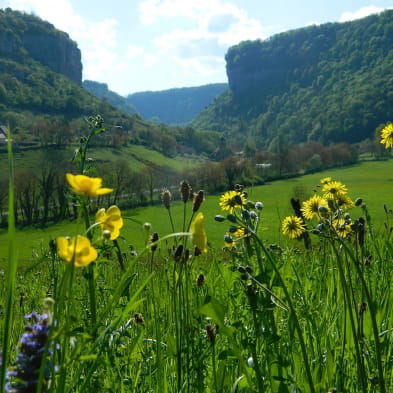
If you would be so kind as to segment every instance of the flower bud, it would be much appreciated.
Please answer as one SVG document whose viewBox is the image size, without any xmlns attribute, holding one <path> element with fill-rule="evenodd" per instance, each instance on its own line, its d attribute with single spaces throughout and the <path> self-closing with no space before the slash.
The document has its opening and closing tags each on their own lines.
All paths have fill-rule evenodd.
<svg viewBox="0 0 393 393">
<path fill-rule="evenodd" d="M 255 207 L 256 209 L 261 211 L 264 207 L 264 204 L 261 202 L 259 201 L 255 203 Z"/>
<path fill-rule="evenodd" d="M 355 203 L 355 206 L 360 206 L 363 202 L 362 198 L 357 198 L 354 203 Z"/>
<path fill-rule="evenodd" d="M 102 238 L 103 236 L 104 240 L 110 240 L 111 238 L 111 232 L 108 230 L 104 230 L 102 233 Z"/>
<path fill-rule="evenodd" d="M 152 226 L 152 224 L 148 222 L 145 222 L 143 225 L 143 229 L 147 232 L 149 232 L 151 230 Z"/>
<path fill-rule="evenodd" d="M 226 218 L 229 219 L 227 220 L 233 223 L 236 223 L 236 216 L 232 214 L 228 214 Z"/>
<path fill-rule="evenodd" d="M 214 217 L 215 221 L 219 222 L 223 222 L 226 218 L 221 215 L 217 215 Z"/>
</svg>

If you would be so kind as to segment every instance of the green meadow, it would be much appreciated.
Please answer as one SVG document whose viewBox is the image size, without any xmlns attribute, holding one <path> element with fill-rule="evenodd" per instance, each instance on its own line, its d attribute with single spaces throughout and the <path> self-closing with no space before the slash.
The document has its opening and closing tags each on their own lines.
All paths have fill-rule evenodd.
<svg viewBox="0 0 393 393">
<path fill-rule="evenodd" d="M 89 214 L 90 209 L 97 209 L 95 197 L 109 193 L 99 180 L 85 175 L 88 142 L 96 134 L 94 130 L 81 144 L 77 160 L 81 176 L 67 174 L 67 183 L 75 197 L 78 219 L 41 228 L 15 229 L 12 213 L 9 218 L 9 228 L 0 232 L 0 302 L 3 321 L 0 335 L 2 339 L 0 393 L 84 393 L 88 392 L 115 393 L 131 392 L 140 393 L 327 393 L 387 393 L 393 390 L 393 248 L 391 244 L 391 205 L 393 161 L 367 161 L 354 166 L 279 181 L 217 195 L 190 198 L 192 185 L 183 180 L 177 201 L 168 194 L 156 193 L 157 205 L 122 211 L 116 207 L 102 208 L 96 218 Z M 129 155 L 138 162 L 164 159 L 137 148 L 131 152 L 95 151 L 102 161 L 112 161 L 112 154 Z M 305 202 L 304 221 L 295 215 L 290 203 L 291 197 Z M 320 197 L 316 206 L 309 203 L 312 195 Z M 298 239 L 311 235 L 311 245 Z M 13 213 L 13 195 L 10 191 L 9 198 Z M 165 195 L 165 204 L 159 201 Z"/>
<path fill-rule="evenodd" d="M 260 200 L 264 205 L 260 233 L 263 239 L 271 243 L 282 241 L 288 241 L 281 234 L 281 222 L 284 217 L 293 214 L 289 198 L 294 197 L 302 200 L 307 199 L 318 189 L 320 179 L 329 176 L 334 179 L 342 182 L 348 186 L 349 194 L 353 199 L 362 198 L 372 218 L 372 222 L 376 230 L 380 230 L 384 223 L 386 217 L 391 215 L 393 188 L 393 160 L 386 161 L 367 161 L 351 167 L 335 169 L 285 180 L 275 181 L 262 186 L 251 187 L 247 189 L 249 199 L 255 202 Z M 142 227 L 143 223 L 148 222 L 152 224 L 152 230 L 162 236 L 169 234 L 171 230 L 167 212 L 161 204 L 159 205 L 128 210 L 123 212 L 126 224 L 122 232 L 120 243 L 127 250 L 129 245 L 133 245 L 138 250 L 146 244 L 146 234 Z M 43 228 L 24 228 L 17 231 L 17 243 L 23 245 L 17 250 L 21 264 L 28 264 L 48 246 L 49 240 L 59 236 L 72 235 L 76 233 L 75 223 L 65 222 Z M 223 213 L 218 205 L 220 195 L 206 195 L 205 200 L 201 208 L 205 216 L 207 233 L 210 246 L 214 248 L 221 248 L 223 244 L 223 237 L 225 233 L 221 230 L 222 226 L 214 221 L 214 215 Z M 176 231 L 182 231 L 183 213 L 183 202 L 173 200 L 171 209 Z M 7 238 L 6 232 L 3 228 L 0 232 L 0 255 L 6 256 Z M 299 241 L 290 241 L 289 244 L 295 247 L 300 246 Z M 155 199 L 159 200 L 161 195 L 157 194 Z M 384 206 L 388 209 L 387 215 Z"/>
</svg>

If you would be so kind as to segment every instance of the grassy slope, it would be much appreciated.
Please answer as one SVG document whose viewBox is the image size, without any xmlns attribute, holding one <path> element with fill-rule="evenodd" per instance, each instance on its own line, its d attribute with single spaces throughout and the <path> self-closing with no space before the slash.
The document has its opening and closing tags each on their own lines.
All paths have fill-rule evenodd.
<svg viewBox="0 0 393 393">
<path fill-rule="evenodd" d="M 306 196 L 310 196 L 322 177 L 330 176 L 348 185 L 349 195 L 353 198 L 362 197 L 368 208 L 377 229 L 381 228 L 385 217 L 384 204 L 390 207 L 390 198 L 393 193 L 393 160 L 381 162 L 366 162 L 349 168 L 337 169 L 293 179 L 278 181 L 269 184 L 248 189 L 250 200 L 263 202 L 265 207 L 263 211 L 262 237 L 271 243 L 284 240 L 280 233 L 280 223 L 282 218 L 292 213 L 289 201 L 294 194 L 294 187 L 304 189 Z M 140 208 L 123 212 L 123 216 L 132 220 L 125 219 L 125 226 L 121 233 L 125 240 L 120 242 L 125 252 L 129 244 L 133 244 L 137 250 L 141 248 L 145 240 L 145 233 L 140 225 L 133 220 L 152 223 L 152 230 L 158 232 L 162 236 L 171 232 L 169 221 L 167 213 L 162 206 Z M 27 228 L 18 232 L 17 244 L 24 244 L 18 251 L 22 264 L 31 259 L 32 252 L 39 252 L 41 245 L 46 249 L 49 239 L 62 235 L 72 235 L 77 233 L 77 227 L 75 223 L 66 223 L 52 226 L 48 229 L 42 230 Z M 221 213 L 218 204 L 218 196 L 210 195 L 200 209 L 205 214 L 206 228 L 210 244 L 214 247 L 221 247 L 224 235 L 229 223 L 218 223 L 214 221 L 214 216 Z M 183 204 L 179 202 L 174 202 L 172 210 L 176 231 L 182 231 Z M 7 237 L 4 230 L 0 234 L 0 261 L 5 260 Z M 356 208 L 351 218 L 358 218 L 362 213 L 360 209 Z M 290 243 L 295 246 L 300 245 L 296 240 Z M 187 206 L 187 214 L 190 214 L 191 206 Z"/>
</svg>

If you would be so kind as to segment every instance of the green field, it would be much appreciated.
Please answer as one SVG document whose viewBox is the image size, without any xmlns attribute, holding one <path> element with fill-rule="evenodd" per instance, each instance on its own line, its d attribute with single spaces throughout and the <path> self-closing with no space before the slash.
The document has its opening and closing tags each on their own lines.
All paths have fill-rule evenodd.
<svg viewBox="0 0 393 393">
<path fill-rule="evenodd" d="M 385 203 L 388 209 L 393 208 L 392 198 L 393 192 L 393 160 L 363 162 L 352 167 L 337 169 L 290 179 L 277 181 L 261 186 L 252 187 L 248 189 L 249 199 L 255 202 L 262 201 L 265 205 L 262 215 L 263 221 L 261 231 L 262 238 L 269 242 L 274 242 L 285 240 L 280 232 L 281 221 L 285 216 L 293 214 L 289 201 L 292 196 L 300 194 L 306 198 L 312 195 L 321 178 L 329 176 L 344 183 L 348 186 L 348 192 L 352 199 L 361 197 L 367 206 L 376 230 L 383 225 L 386 214 L 384 208 Z M 121 245 L 126 250 L 131 243 L 137 250 L 143 246 L 146 239 L 146 234 L 136 220 L 141 223 L 148 222 L 152 223 L 152 230 L 158 232 L 161 237 L 171 232 L 171 227 L 166 210 L 160 206 L 147 207 L 124 211 L 123 215 L 126 219 L 122 235 Z M 17 242 L 24 245 L 18 251 L 21 263 L 28 263 L 41 249 L 46 247 L 50 239 L 58 236 L 71 235 L 77 232 L 75 223 L 66 223 L 51 225 L 45 229 L 26 228 L 17 232 Z M 214 215 L 222 213 L 218 205 L 219 195 L 206 195 L 206 199 L 200 210 L 205 214 L 206 228 L 210 245 L 215 248 L 223 246 L 223 237 L 227 228 L 227 224 L 214 222 Z M 172 212 L 176 231 L 182 231 L 183 203 L 174 201 L 172 205 Z M 4 262 L 6 253 L 7 237 L 4 229 L 0 233 L 0 253 Z M 353 218 L 357 218 L 361 213 L 360 209 L 354 209 Z M 301 244 L 296 241 L 290 241 L 295 246 Z M 192 207 L 188 205 L 187 214 L 189 215 Z"/>
</svg>

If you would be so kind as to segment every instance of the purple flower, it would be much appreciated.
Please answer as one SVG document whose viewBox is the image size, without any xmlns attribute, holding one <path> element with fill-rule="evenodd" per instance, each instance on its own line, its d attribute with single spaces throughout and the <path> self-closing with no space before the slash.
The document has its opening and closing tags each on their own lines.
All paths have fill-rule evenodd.
<svg viewBox="0 0 393 393">
<path fill-rule="evenodd" d="M 37 389 L 41 366 L 43 366 L 42 392 L 46 392 L 49 380 L 51 364 L 50 357 L 52 353 L 47 347 L 49 330 L 50 328 L 48 314 L 38 314 L 34 312 L 24 317 L 30 320 L 33 324 L 27 324 L 18 344 L 18 352 L 14 364 L 7 371 L 5 390 L 6 393 L 35 393 Z"/>
</svg>

